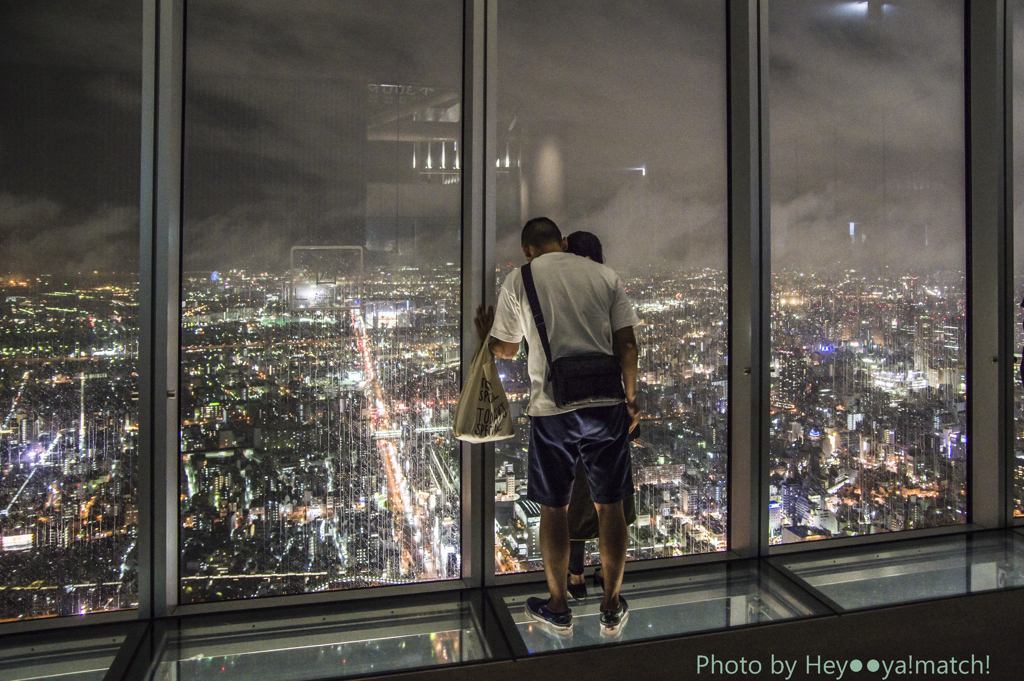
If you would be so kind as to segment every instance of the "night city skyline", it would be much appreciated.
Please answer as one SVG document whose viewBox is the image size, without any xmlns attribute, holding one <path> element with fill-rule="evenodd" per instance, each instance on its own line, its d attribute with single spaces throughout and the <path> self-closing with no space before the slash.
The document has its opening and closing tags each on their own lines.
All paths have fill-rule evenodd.
<svg viewBox="0 0 1024 681">
<path fill-rule="evenodd" d="M 459 391 L 464 277 L 494 276 L 497 283 L 523 261 L 518 234 L 526 217 L 549 214 L 563 230 L 598 234 L 640 317 L 638 390 L 645 415 L 633 453 L 638 520 L 630 529 L 630 560 L 727 551 L 729 500 L 729 408 L 729 166 L 725 13 L 717 3 L 653 1 L 591 9 L 530 0 L 503 0 L 498 5 L 493 140 L 494 273 L 462 272 L 464 188 L 462 1 L 350 3 L 304 0 L 299 8 L 267 0 L 190 0 L 185 30 L 181 226 L 178 415 L 178 476 L 181 603 L 191 603 L 460 578 L 464 537 L 459 445 L 449 431 Z M 967 318 L 963 3 L 948 0 L 866 3 L 771 0 L 766 97 L 769 175 L 770 366 L 767 512 L 771 545 L 966 523 L 967 507 Z M 138 520 L 139 333 L 139 207 L 142 118 L 142 3 L 8 2 L 0 26 L 0 565 L 0 620 L 136 608 Z M 539 570 L 538 508 L 526 501 L 526 377 L 523 356 L 499 363 L 518 433 L 494 448 L 495 559 L 498 573 Z M 293 248 L 349 249 L 336 270 L 300 290 Z M 1024 424 L 1024 388 L 1015 383 L 1018 457 Z M 1016 248 L 1018 296 L 1024 279 L 1024 249 Z M 1024 93 L 1024 61 L 1017 66 L 1015 91 Z M 1018 515 L 1024 473 L 1018 466 Z"/>
</svg>

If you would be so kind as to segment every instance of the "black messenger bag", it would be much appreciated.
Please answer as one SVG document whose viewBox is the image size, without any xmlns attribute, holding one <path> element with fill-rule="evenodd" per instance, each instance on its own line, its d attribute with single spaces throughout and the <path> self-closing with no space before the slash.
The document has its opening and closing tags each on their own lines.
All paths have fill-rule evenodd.
<svg viewBox="0 0 1024 681">
<path fill-rule="evenodd" d="M 593 353 L 563 357 L 552 361 L 549 341 L 530 266 L 526 264 L 521 269 L 524 286 L 549 366 L 549 380 L 552 384 L 556 406 L 563 407 L 598 399 L 625 399 L 622 381 L 621 367 L 617 357 L 611 354 Z"/>
</svg>

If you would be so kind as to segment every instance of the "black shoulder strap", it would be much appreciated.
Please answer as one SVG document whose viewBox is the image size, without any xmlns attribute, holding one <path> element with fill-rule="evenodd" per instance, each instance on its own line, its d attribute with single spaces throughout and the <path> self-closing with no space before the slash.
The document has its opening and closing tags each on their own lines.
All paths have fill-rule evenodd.
<svg viewBox="0 0 1024 681">
<path fill-rule="evenodd" d="M 546 357 L 550 372 L 552 360 L 550 346 L 545 324 L 535 286 L 530 264 L 526 264 L 520 269 L 525 290 Z"/>
</svg>

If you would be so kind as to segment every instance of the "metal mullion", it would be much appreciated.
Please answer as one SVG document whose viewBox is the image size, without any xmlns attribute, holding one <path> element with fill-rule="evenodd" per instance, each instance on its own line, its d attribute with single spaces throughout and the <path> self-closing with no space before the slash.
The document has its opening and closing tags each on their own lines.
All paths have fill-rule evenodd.
<svg viewBox="0 0 1024 681">
<path fill-rule="evenodd" d="M 497 34 L 498 0 L 484 0 L 485 21 L 479 38 L 482 42 L 482 122 L 483 142 L 478 160 L 481 164 L 482 178 L 482 219 L 479 223 L 483 239 L 481 292 L 484 305 L 494 304 L 496 300 L 496 170 L 491 160 L 497 158 Z M 495 512 L 495 443 L 486 443 L 480 448 L 481 454 L 482 478 L 480 487 L 482 536 L 481 568 L 484 585 L 494 585 L 496 577 L 494 520 Z M 479 341 L 474 337 L 473 344 Z"/>
<path fill-rule="evenodd" d="M 758 181 L 759 237 L 760 254 L 758 260 L 760 266 L 757 283 L 758 305 L 758 342 L 759 380 L 754 401 L 757 408 L 758 446 L 756 452 L 757 463 L 755 469 L 759 477 L 760 503 L 756 511 L 759 555 L 766 555 L 769 542 L 769 514 L 768 510 L 769 492 L 769 416 L 771 381 L 770 375 L 771 353 L 771 231 L 769 85 L 769 0 L 758 0 L 757 76 L 758 80 Z"/>
<path fill-rule="evenodd" d="M 767 549 L 767 515 L 764 511 L 767 479 L 761 464 L 764 402 L 762 384 L 768 380 L 763 334 L 767 312 L 762 271 L 768 269 L 766 196 L 761 128 L 767 125 L 761 83 L 764 45 L 761 33 L 761 12 L 766 10 L 758 0 L 730 0 L 727 7 L 728 57 L 729 195 L 728 199 L 729 233 L 729 549 L 744 557 L 761 556 Z"/>
<path fill-rule="evenodd" d="M 184 0 L 158 0 L 156 131 L 154 249 L 154 284 L 152 370 L 153 567 L 153 598 L 152 615 L 158 617 L 172 614 L 178 600 L 178 518 L 177 413 L 180 295 L 180 265 L 183 101 L 184 95 Z"/>
<path fill-rule="evenodd" d="M 136 648 L 135 654 L 127 666 L 124 674 L 120 677 L 122 681 L 141 681 L 150 678 L 150 672 L 155 664 L 161 657 L 165 649 L 168 632 L 174 628 L 174 620 L 158 620 L 150 623 Z"/>
<path fill-rule="evenodd" d="M 1017 307 L 1014 265 L 1015 256 L 1014 229 L 1016 218 L 1014 201 L 1015 197 L 1013 168 L 1014 164 L 1014 96 L 1013 87 L 1014 41 L 1014 3 L 1004 0 L 1002 65 L 1004 177 L 1005 186 L 1004 205 L 1004 231 L 1000 240 L 1004 255 L 1003 261 L 1006 295 L 1002 295 L 1000 312 L 1005 321 L 1000 333 L 1007 350 L 1002 380 L 1006 382 L 1003 415 L 1005 422 L 1003 430 L 1004 443 L 1003 448 L 1006 488 L 1005 521 L 1007 525 L 1019 524 L 1022 520 L 1014 517 L 1016 459 L 1015 408 L 1015 383 L 1017 379 L 1014 362 L 1016 311 Z"/>
<path fill-rule="evenodd" d="M 1004 2 L 967 0 L 965 12 L 967 178 L 966 183 L 968 332 L 967 336 L 968 493 L 969 522 L 985 527 L 1000 527 L 1006 524 L 1006 437 L 1009 383 L 1003 367 L 1012 365 L 1010 349 L 1006 341 L 1008 320 L 1000 311 L 1005 310 L 1007 261 L 1013 255 L 1003 252 L 1006 224 L 1006 196 L 1003 62 Z"/>
<path fill-rule="evenodd" d="M 793 573 L 785 567 L 781 567 L 770 559 L 763 558 L 759 562 L 759 587 L 770 593 L 774 590 L 771 586 L 772 580 L 776 582 L 775 588 L 776 592 L 780 591 L 792 598 L 792 592 L 797 592 L 801 599 L 795 599 L 799 605 L 807 607 L 807 601 L 811 601 L 825 610 L 833 610 L 833 613 L 813 615 L 807 617 L 826 616 L 832 614 L 839 615 L 839 611 L 829 607 L 825 601 L 818 598 L 818 592 L 804 586 L 803 580 L 795 579 Z M 768 586 L 761 587 L 761 579 L 766 576 L 768 580 Z M 785 588 L 779 588 L 778 581 L 785 583 Z M 776 594 L 776 600 L 780 600 Z"/>
<path fill-rule="evenodd" d="M 462 144 L 463 149 L 462 196 L 461 328 L 461 377 L 467 376 L 478 343 L 473 322 L 476 306 L 483 302 L 481 282 L 485 275 L 483 235 L 481 231 L 483 221 L 484 67 L 485 0 L 464 0 L 464 33 Z M 487 516 L 487 508 L 494 508 L 480 492 L 487 476 L 481 446 L 460 441 L 462 506 L 461 511 L 461 554 L 462 576 L 469 585 L 480 586 L 487 573 L 484 567 L 486 526 L 480 519 Z"/>
<path fill-rule="evenodd" d="M 156 187 L 155 160 L 157 80 L 157 0 L 143 0 L 142 90 L 141 131 L 139 294 L 138 292 L 139 345 L 137 373 L 139 377 L 137 409 L 138 429 L 137 483 L 138 523 L 137 557 L 139 616 L 149 618 L 153 613 L 153 469 L 152 464 L 153 406 L 152 377 L 154 340 L 153 335 L 154 211 Z"/>
<path fill-rule="evenodd" d="M 119 681 L 125 677 L 141 649 L 152 624 L 148 622 L 139 622 L 129 632 L 103 678 L 103 681 Z"/>
<path fill-rule="evenodd" d="M 507 606 L 502 598 L 492 590 L 487 590 L 486 599 L 491 607 L 497 621 L 498 627 L 513 659 L 524 659 L 530 656 L 530 652 L 522 638 Z"/>
<path fill-rule="evenodd" d="M 791 570 L 780 562 L 766 561 L 766 565 L 780 573 L 790 582 L 799 588 L 806 594 L 820 603 L 837 615 L 846 612 L 844 608 Z"/>
</svg>

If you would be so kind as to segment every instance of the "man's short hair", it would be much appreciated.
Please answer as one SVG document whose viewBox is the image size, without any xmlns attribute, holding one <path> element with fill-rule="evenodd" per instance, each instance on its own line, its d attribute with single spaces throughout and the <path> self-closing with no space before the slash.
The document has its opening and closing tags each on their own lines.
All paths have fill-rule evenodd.
<svg viewBox="0 0 1024 681">
<path fill-rule="evenodd" d="M 525 225 L 522 232 L 521 242 L 523 246 L 538 248 L 542 248 L 552 243 L 561 243 L 562 237 L 560 230 L 552 220 L 546 217 L 537 217 L 528 221 Z"/>
</svg>

